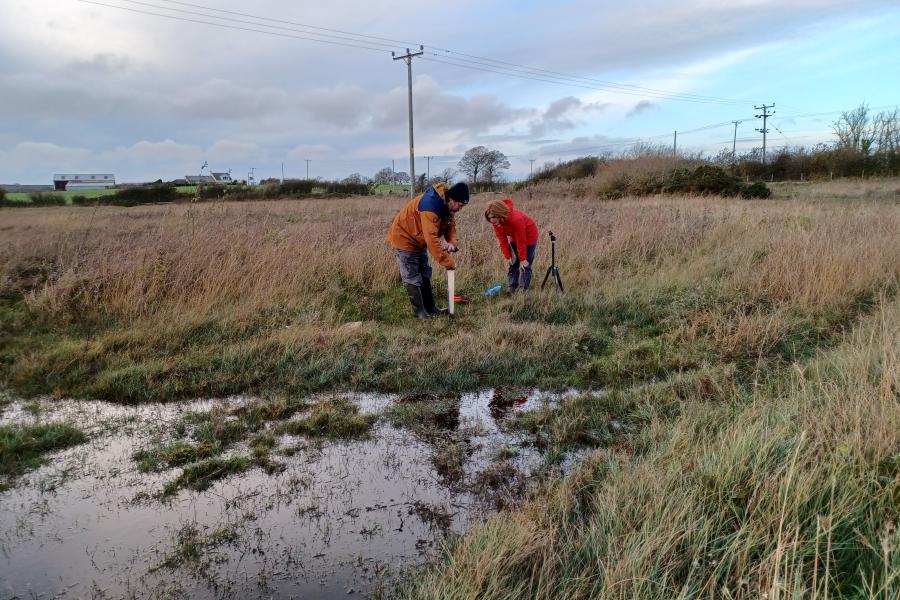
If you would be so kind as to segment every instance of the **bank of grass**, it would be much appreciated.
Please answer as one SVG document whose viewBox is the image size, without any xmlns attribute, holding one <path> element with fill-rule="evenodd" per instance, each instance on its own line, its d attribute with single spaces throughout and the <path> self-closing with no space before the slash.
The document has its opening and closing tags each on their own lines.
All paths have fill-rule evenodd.
<svg viewBox="0 0 900 600">
<path fill-rule="evenodd" d="M 501 513 L 459 540 L 442 560 L 405 589 L 406 598 L 502 599 L 519 598 L 845 598 L 888 599 L 900 595 L 900 301 L 887 303 L 837 346 L 749 388 L 702 384 L 713 393 L 683 395 L 678 389 L 696 384 L 688 381 L 661 386 L 646 386 L 596 400 L 597 415 L 579 410 L 588 400 L 578 398 L 552 415 L 535 415 L 535 422 L 560 430 L 552 436 L 559 442 L 582 441 L 600 447 L 569 477 L 518 511 Z M 623 428 L 616 432 L 617 444 L 606 438 L 610 420 L 636 412 L 644 422 L 642 429 Z M 573 440 L 571 432 L 601 431 L 601 439 Z M 676 399 L 680 406 L 675 417 L 665 408 Z"/>
<path fill-rule="evenodd" d="M 195 206 L 100 207 L 95 214 L 50 210 L 9 212 L 6 217 L 8 241 L 0 254 L 0 381 L 25 396 L 45 393 L 133 402 L 277 390 L 292 395 L 342 388 L 405 392 L 460 391 L 493 385 L 607 387 L 652 381 L 718 364 L 734 364 L 742 381 L 808 355 L 874 307 L 877 292 L 894 293 L 900 273 L 900 208 L 896 202 L 745 201 L 687 197 L 600 201 L 553 192 L 521 191 L 515 200 L 559 236 L 559 261 L 568 294 L 535 291 L 527 298 L 488 298 L 482 292 L 503 279 L 504 268 L 494 238 L 480 214 L 487 197 L 476 197 L 459 218 L 464 242 L 458 273 L 458 292 L 469 299 L 453 321 L 414 322 L 383 235 L 402 198 L 227 203 Z M 549 247 L 541 240 L 536 267 L 539 277 L 548 261 Z M 436 267 L 437 296 L 443 298 L 442 270 Z"/>
<path fill-rule="evenodd" d="M 82 431 L 67 423 L 40 423 L 38 424 L 12 424 L 0 425 L 0 492 L 10 486 L 19 475 L 41 465 L 47 453 L 64 449 L 84 443 L 88 439 Z"/>
</svg>

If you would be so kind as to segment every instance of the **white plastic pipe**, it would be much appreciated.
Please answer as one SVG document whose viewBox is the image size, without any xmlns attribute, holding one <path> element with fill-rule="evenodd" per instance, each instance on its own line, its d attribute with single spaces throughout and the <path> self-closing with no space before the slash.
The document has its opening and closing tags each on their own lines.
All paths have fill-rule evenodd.
<svg viewBox="0 0 900 600">
<path fill-rule="evenodd" d="M 455 270 L 447 270 L 448 303 L 449 314 L 454 315 L 455 282 Z"/>
</svg>

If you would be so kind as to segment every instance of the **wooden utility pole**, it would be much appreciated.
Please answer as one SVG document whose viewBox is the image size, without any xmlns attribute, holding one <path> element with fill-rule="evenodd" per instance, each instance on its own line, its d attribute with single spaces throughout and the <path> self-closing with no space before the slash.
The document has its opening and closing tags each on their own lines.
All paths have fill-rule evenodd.
<svg viewBox="0 0 900 600">
<path fill-rule="evenodd" d="M 420 51 L 415 53 L 411 53 L 408 47 L 405 55 L 397 56 L 392 52 L 393 60 L 403 60 L 407 63 L 408 79 L 408 101 L 409 123 L 409 165 L 410 187 L 410 198 L 415 197 L 415 179 L 416 177 L 414 165 L 414 147 L 413 124 L 413 107 L 412 84 L 412 77 L 411 66 L 413 57 L 422 55 L 425 47 L 420 45 Z"/>
<path fill-rule="evenodd" d="M 738 125 L 743 121 L 740 120 L 736 120 L 731 122 L 735 125 L 733 143 L 732 162 L 735 163 L 736 161 L 736 138 Z"/>
</svg>

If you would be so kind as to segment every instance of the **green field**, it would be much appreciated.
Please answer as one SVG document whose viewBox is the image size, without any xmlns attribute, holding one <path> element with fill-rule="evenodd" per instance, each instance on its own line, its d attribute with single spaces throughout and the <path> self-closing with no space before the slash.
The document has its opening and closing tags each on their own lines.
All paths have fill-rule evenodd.
<svg viewBox="0 0 900 600">
<path fill-rule="evenodd" d="M 409 192 L 409 185 L 397 184 L 379 184 L 373 187 L 375 194 L 381 195 L 386 194 L 404 194 Z"/>
<path fill-rule="evenodd" d="M 96 189 L 92 190 L 73 190 L 58 192 L 56 191 L 38 192 L 44 194 L 62 195 L 68 204 L 72 204 L 72 198 L 76 196 L 82 196 L 86 198 L 94 198 L 116 194 L 120 189 Z M 29 203 L 31 200 L 30 196 L 36 192 L 8 192 L 6 196 L 7 200 L 15 202 Z M 176 188 L 179 193 L 188 195 L 196 193 L 196 186 L 179 186 Z"/>
<path fill-rule="evenodd" d="M 39 193 L 48 194 L 61 195 L 70 203 L 73 196 L 83 196 L 88 198 L 92 198 L 114 194 L 119 190 L 113 189 L 94 189 L 92 190 L 62 191 L 63 192 L 52 191 Z M 8 192 L 7 199 L 14 201 L 29 202 L 32 194 L 38 192 Z"/>
</svg>

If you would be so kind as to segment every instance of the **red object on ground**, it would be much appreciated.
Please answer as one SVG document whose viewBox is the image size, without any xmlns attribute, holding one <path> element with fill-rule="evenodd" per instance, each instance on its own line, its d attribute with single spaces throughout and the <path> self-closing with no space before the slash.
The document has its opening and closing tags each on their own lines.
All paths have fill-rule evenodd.
<svg viewBox="0 0 900 600">
<path fill-rule="evenodd" d="M 468 302 L 466 299 L 460 296 L 454 296 L 454 302 L 457 303 L 463 303 L 463 304 Z"/>
</svg>

